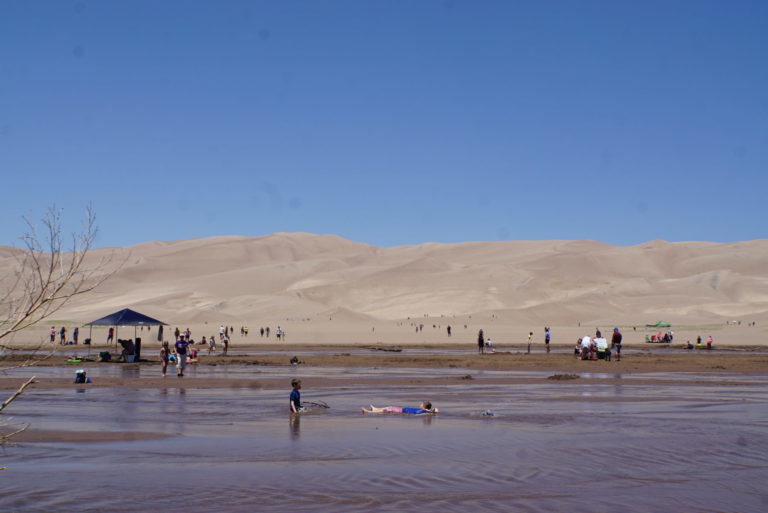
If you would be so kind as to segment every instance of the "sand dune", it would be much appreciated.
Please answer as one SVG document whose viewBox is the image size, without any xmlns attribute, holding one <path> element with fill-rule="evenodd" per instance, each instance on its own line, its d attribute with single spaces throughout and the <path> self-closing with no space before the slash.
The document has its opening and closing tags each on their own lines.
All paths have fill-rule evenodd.
<svg viewBox="0 0 768 513">
<path fill-rule="evenodd" d="M 57 317 L 81 322 L 123 307 L 130 307 L 181 323 L 255 322 L 263 318 L 305 318 L 337 315 L 363 322 L 369 319 L 405 319 L 409 317 L 491 315 L 532 323 L 623 322 L 642 324 L 660 319 L 681 323 L 719 322 L 733 318 L 765 319 L 768 308 L 768 240 L 727 243 L 653 241 L 628 248 L 589 241 L 525 241 L 446 244 L 431 243 L 382 249 L 331 235 L 280 233 L 262 237 L 220 237 L 169 242 L 150 242 L 126 248 L 98 249 L 91 254 L 90 263 L 112 254 L 109 270 L 123 264 L 97 292 L 69 304 Z M 5 247 L 0 248 L 0 266 L 10 272 L 15 250 Z"/>
</svg>

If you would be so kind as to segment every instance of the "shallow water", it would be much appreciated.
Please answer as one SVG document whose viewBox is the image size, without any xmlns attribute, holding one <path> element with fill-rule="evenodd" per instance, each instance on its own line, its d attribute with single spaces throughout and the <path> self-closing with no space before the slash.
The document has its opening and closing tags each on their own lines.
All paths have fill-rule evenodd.
<svg viewBox="0 0 768 513">
<path fill-rule="evenodd" d="M 292 418 L 287 412 L 287 391 L 255 389 L 143 389 L 85 388 L 70 390 L 31 389 L 12 405 L 13 420 L 47 430 L 161 432 L 170 438 L 110 443 L 26 443 L 4 448 L 0 462 L 0 508 L 4 511 L 111 511 L 120 512 L 299 511 L 555 511 L 584 512 L 647 511 L 683 512 L 700 511 L 755 512 L 768 510 L 768 379 L 741 376 L 728 386 L 708 383 L 680 386 L 653 382 L 553 383 L 498 385 L 478 379 L 460 385 L 418 388 L 400 386 L 370 389 L 352 379 L 349 386 L 303 390 L 304 400 L 324 400 L 332 407 Z M 377 405 L 414 405 L 427 396 L 443 411 L 439 416 L 359 415 L 359 408 L 372 402 Z M 295 368 L 274 368 L 269 375 L 293 375 Z M 226 375 L 237 376 L 253 369 L 228 367 Z M 392 369 L 391 373 L 413 374 L 415 369 Z M 216 368 L 201 367 L 197 372 L 216 374 Z M 310 371 L 336 376 L 334 370 L 318 369 Z M 352 369 L 350 375 L 362 375 L 371 369 Z M 514 373 L 524 377 L 542 377 L 542 373 Z M 495 412 L 493 418 L 479 415 L 488 408 Z M 678 375 L 657 375 L 664 380 Z"/>
</svg>

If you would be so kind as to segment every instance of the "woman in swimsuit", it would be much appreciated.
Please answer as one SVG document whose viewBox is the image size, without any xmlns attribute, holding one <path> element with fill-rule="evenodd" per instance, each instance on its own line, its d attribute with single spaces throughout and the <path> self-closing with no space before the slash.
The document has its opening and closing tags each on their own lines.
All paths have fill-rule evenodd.
<svg viewBox="0 0 768 513">
<path fill-rule="evenodd" d="M 389 406 L 381 408 L 370 405 L 370 409 L 361 408 L 361 413 L 392 413 L 415 414 L 436 414 L 440 411 L 436 408 L 433 408 L 431 402 L 427 401 L 423 401 L 418 408 L 408 408 Z"/>
</svg>

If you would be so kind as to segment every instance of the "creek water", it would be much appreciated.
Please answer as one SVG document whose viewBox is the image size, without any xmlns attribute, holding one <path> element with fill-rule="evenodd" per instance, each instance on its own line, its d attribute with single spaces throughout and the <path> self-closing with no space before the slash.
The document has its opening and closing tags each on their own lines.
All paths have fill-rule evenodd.
<svg viewBox="0 0 768 513">
<path fill-rule="evenodd" d="M 384 511 L 669 512 L 764 512 L 768 508 L 768 379 L 762 376 L 711 377 L 662 373 L 626 383 L 611 373 L 605 383 L 553 382 L 536 373 L 505 373 L 514 376 L 542 378 L 540 383 L 512 384 L 483 383 L 482 376 L 461 385 L 423 387 L 397 385 L 368 388 L 363 377 L 380 371 L 353 368 L 349 385 L 302 390 L 304 400 L 323 400 L 332 407 L 294 416 L 287 413 L 288 390 L 246 389 L 117 388 L 31 389 L 12 405 L 13 421 L 49 431 L 131 432 L 160 434 L 163 438 L 125 442 L 28 442 L 3 447 L 0 465 L 0 510 L 26 512 L 131 512 Z M 427 397 L 441 409 L 439 416 L 360 415 L 360 406 L 414 406 Z M 253 367 L 227 367 L 229 377 L 253 371 Z M 287 379 L 297 372 L 288 368 L 270 371 Z M 331 369 L 302 370 L 320 375 L 339 376 Z M 394 369 L 391 373 L 420 375 L 413 369 Z M 199 368 L 200 378 L 217 368 Z"/>
</svg>

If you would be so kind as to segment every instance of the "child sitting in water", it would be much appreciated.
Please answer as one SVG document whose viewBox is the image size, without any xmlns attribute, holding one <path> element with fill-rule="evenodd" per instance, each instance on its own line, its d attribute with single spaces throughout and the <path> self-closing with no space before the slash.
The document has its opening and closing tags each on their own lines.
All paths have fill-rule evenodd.
<svg viewBox="0 0 768 513">
<path fill-rule="evenodd" d="M 418 408 L 408 408 L 389 406 L 380 408 L 370 405 L 370 409 L 361 408 L 361 413 L 392 413 L 415 414 L 436 414 L 440 411 L 436 408 L 433 408 L 431 402 L 427 401 L 423 401 Z"/>
<path fill-rule="evenodd" d="M 198 350 L 193 348 L 187 356 L 187 363 L 199 363 L 198 354 Z"/>
</svg>

